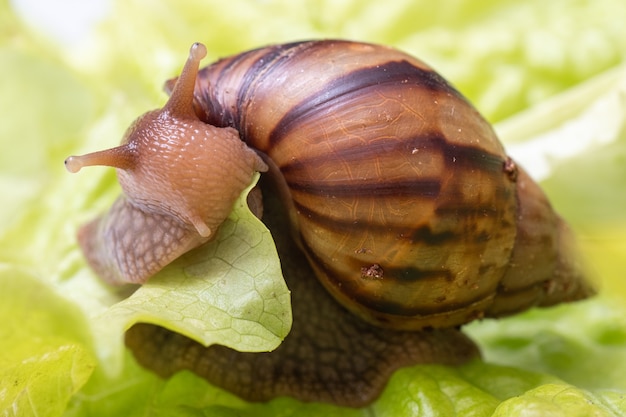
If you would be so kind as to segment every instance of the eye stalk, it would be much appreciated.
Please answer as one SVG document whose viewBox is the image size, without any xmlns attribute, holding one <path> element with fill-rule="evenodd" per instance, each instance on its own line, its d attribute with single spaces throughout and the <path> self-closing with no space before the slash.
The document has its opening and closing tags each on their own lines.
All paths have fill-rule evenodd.
<svg viewBox="0 0 626 417">
<path fill-rule="evenodd" d="M 188 117 L 193 118 L 197 118 L 194 111 L 193 106 L 194 89 L 200 61 L 207 56 L 207 51 L 205 45 L 200 43 L 195 43 L 190 47 L 189 55 L 181 74 L 168 101 L 161 112 L 168 112 L 172 118 L 183 118 Z"/>
</svg>

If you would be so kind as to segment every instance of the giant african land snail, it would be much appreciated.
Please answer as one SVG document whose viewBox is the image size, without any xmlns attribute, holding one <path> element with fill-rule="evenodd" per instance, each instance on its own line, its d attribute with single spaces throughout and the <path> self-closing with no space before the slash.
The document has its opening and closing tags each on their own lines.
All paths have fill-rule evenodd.
<svg viewBox="0 0 626 417">
<path fill-rule="evenodd" d="M 490 126 L 456 90 L 423 62 L 391 48 L 368 44 L 327 40 L 268 46 L 221 60 L 198 72 L 199 63 L 207 52 L 202 44 L 193 44 L 186 64 L 165 107 L 140 117 L 129 129 L 121 147 L 65 160 L 71 172 L 89 164 L 115 166 L 124 192 L 108 214 L 84 227 L 80 234 L 81 245 L 94 270 L 110 283 L 141 283 L 183 253 L 210 240 L 255 171 L 269 171 L 275 196 L 281 199 L 293 237 L 312 268 L 289 275 L 316 276 L 330 295 L 344 307 L 328 307 L 346 319 L 321 314 L 330 324 L 312 326 L 317 330 L 294 330 L 294 341 L 269 354 L 242 354 L 220 347 L 186 346 L 197 357 L 205 355 L 224 367 L 206 365 L 199 373 L 249 399 L 262 400 L 281 394 L 358 406 L 374 399 L 392 370 L 409 363 L 428 362 L 459 363 L 476 354 L 470 342 L 454 328 L 477 318 L 507 315 L 537 305 L 547 305 L 583 298 L 592 292 L 570 252 L 568 228 L 554 212 L 538 186 L 506 154 Z M 293 363 L 309 361 L 323 367 L 368 350 L 349 383 L 329 373 L 327 385 L 322 372 L 280 370 L 282 348 Z M 326 330 L 335 325 L 331 332 L 364 339 L 356 344 L 337 342 L 335 359 L 297 358 L 298 343 L 315 339 L 314 332 Z M 129 332 L 129 344 L 138 352 L 146 342 L 140 335 L 160 339 L 148 348 L 156 356 L 163 341 L 180 337 L 142 327 Z M 262 380 L 254 361 L 273 363 L 264 387 L 256 389 L 250 380 Z M 196 365 L 186 362 L 164 369 L 168 360 L 143 360 L 165 374 Z M 315 283 L 310 295 L 333 302 Z M 222 375 L 230 368 L 250 375 L 230 378 Z M 397 360 L 380 360 L 398 346 Z M 294 316 L 294 326 L 311 318 Z M 369 378 L 361 387 L 357 379 Z"/>
</svg>

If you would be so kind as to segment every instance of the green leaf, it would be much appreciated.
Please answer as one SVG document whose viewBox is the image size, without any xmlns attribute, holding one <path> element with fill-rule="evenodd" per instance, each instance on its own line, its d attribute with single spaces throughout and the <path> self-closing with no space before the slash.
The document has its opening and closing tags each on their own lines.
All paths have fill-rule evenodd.
<svg viewBox="0 0 626 417">
<path fill-rule="evenodd" d="M 143 285 L 131 296 L 114 305 L 97 318 L 95 324 L 103 344 L 111 337 L 121 339 L 123 332 L 134 324 L 140 322 L 152 323 L 185 335 L 207 346 L 216 343 L 242 351 L 269 351 L 275 349 L 291 329 L 291 312 L 289 291 L 282 276 L 279 260 L 270 232 L 250 211 L 246 202 L 247 195 L 258 179 L 258 173 L 252 184 L 242 193 L 228 219 L 220 228 L 216 239 L 192 251 L 173 262 Z"/>
<path fill-rule="evenodd" d="M 453 416 L 480 417 L 514 415 L 523 415 L 524 410 L 540 412 L 555 412 L 559 415 L 572 415 L 579 408 L 586 413 L 579 415 L 618 416 L 626 415 L 626 395 L 617 391 L 588 392 L 570 385 L 555 377 L 526 370 L 474 361 L 466 365 L 456 368 L 433 365 L 416 366 L 398 371 L 391 379 L 389 386 L 378 400 L 370 406 L 362 409 L 347 409 L 326 404 L 304 403 L 288 398 L 278 398 L 265 403 L 247 403 L 226 392 L 214 387 L 189 371 L 183 371 L 164 381 L 156 379 L 129 361 L 126 368 L 127 375 L 106 382 L 107 387 L 127 386 L 123 389 L 98 388 L 98 384 L 86 387 L 85 394 L 74 401 L 71 415 L 115 415 L 200 416 L 211 415 L 249 417 L 280 416 L 287 417 L 322 416 L 326 417 L 375 416 Z M 130 406 L 124 401 L 132 401 L 135 406 Z M 125 383 L 131 374 L 131 383 Z"/>
<path fill-rule="evenodd" d="M 567 385 L 561 384 L 547 384 L 527 392 L 520 396 L 508 400 L 502 403 L 496 410 L 492 417 L 511 417 L 518 416 L 531 417 L 535 416 L 540 417 L 585 417 L 589 416 L 600 417 L 609 417 L 614 415 L 609 409 L 604 407 L 602 403 L 592 395 L 583 391 Z"/>
<path fill-rule="evenodd" d="M 86 331 L 88 327 L 75 307 L 56 296 L 52 290 L 25 272 L 14 269 L 1 268 L 0 273 L 0 293 L 4 296 L 0 308 L 0 318 L 2 322 L 0 329 L 0 401 L 0 415 L 7 416 L 60 416 L 71 398 L 88 380 L 95 366 L 95 361 L 90 352 Z"/>
<path fill-rule="evenodd" d="M 599 390 L 613 388 L 626 392 L 626 311 L 621 300 L 604 296 L 583 302 L 546 309 L 531 310 L 520 315 L 500 320 L 489 320 L 467 326 L 466 331 L 481 344 L 481 349 L 486 361 L 554 375 L 576 386 L 591 390 Z"/>
</svg>

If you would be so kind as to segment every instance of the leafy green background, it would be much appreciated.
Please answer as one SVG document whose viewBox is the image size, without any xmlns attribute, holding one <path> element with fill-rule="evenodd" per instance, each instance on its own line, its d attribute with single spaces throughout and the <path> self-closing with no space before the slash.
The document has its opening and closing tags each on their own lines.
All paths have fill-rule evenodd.
<svg viewBox="0 0 626 417">
<path fill-rule="evenodd" d="M 96 28 L 72 44 L 60 43 L 38 22 L 20 19 L 7 0 L 0 0 L 0 196 L 0 404 L 2 415 L 74 416 L 315 415 L 461 415 L 466 416 L 555 415 L 626 415 L 626 158 L 626 4 L 622 0 L 488 1 L 455 0 L 382 2 L 355 0 L 293 2 L 285 0 L 177 1 L 146 2 L 131 0 L 113 2 Z M 324 404 L 302 404 L 286 397 L 264 404 L 248 404 L 184 372 L 164 381 L 141 369 L 122 348 L 120 331 L 129 321 L 108 329 L 100 324 L 122 295 L 100 283 L 86 267 L 75 241 L 75 228 L 108 207 L 119 192 L 112 171 L 95 169 L 74 176 L 66 173 L 61 163 L 67 155 L 114 146 L 134 117 L 163 103 L 162 82 L 179 71 L 192 41 L 206 42 L 211 59 L 269 43 L 321 37 L 340 37 L 394 45 L 426 60 L 454 83 L 495 124 L 502 140 L 542 182 L 553 203 L 578 233 L 584 256 L 600 287 L 600 295 L 592 300 L 551 309 L 535 310 L 505 320 L 476 322 L 466 329 L 480 344 L 485 358 L 460 367 L 418 366 L 398 371 L 379 400 L 363 410 L 346 410 Z M 269 327 L 278 340 L 290 324 L 281 313 L 270 314 Z M 75 25 L 69 13 L 64 24 Z"/>
</svg>

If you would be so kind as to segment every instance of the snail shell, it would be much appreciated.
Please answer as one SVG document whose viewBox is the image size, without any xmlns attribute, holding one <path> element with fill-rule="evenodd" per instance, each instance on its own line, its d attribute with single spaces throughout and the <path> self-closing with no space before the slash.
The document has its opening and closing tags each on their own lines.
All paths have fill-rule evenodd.
<svg viewBox="0 0 626 417">
<path fill-rule="evenodd" d="M 132 282 L 141 283 L 182 253 L 209 240 L 255 172 L 268 170 L 287 211 L 292 235 L 325 289 L 344 307 L 374 326 L 400 330 L 454 327 L 480 317 L 510 314 L 535 305 L 549 305 L 585 297 L 591 293 L 570 250 L 570 233 L 533 180 L 507 155 L 490 126 L 459 92 L 423 62 L 394 49 L 370 44 L 327 40 L 276 45 L 249 51 L 219 61 L 198 72 L 199 62 L 207 53 L 202 45 L 195 43 L 181 77 L 166 84 L 172 94 L 164 109 L 148 113 L 133 123 L 120 147 L 80 157 L 69 157 L 65 164 L 73 171 L 94 164 L 116 166 L 124 194 L 108 215 L 84 227 L 79 238 L 90 264 L 106 280 L 113 283 Z"/>
</svg>

